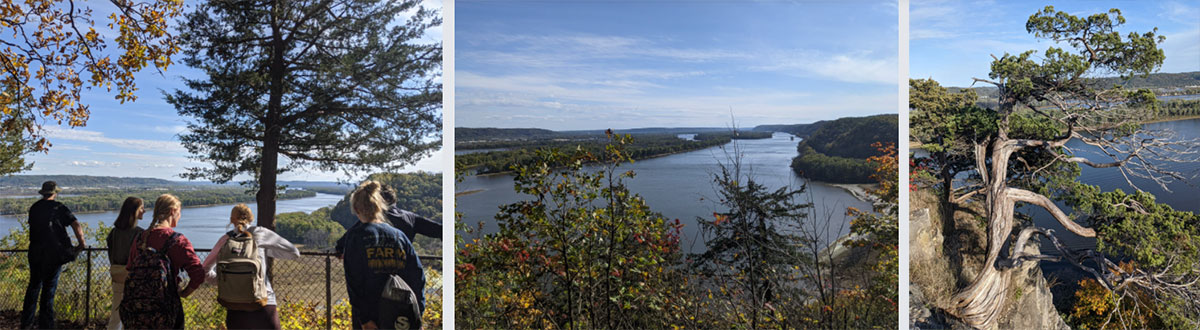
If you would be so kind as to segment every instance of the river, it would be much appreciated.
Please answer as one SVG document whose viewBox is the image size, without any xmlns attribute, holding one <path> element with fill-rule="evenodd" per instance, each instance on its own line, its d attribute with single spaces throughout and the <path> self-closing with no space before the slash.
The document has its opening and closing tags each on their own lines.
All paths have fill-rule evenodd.
<svg viewBox="0 0 1200 330">
<path fill-rule="evenodd" d="M 195 248 L 211 248 L 222 235 L 233 228 L 228 226 L 230 213 L 234 204 L 225 204 L 212 206 L 186 207 L 181 211 L 181 219 L 175 229 L 187 237 L 193 244 Z M 278 213 L 301 212 L 312 212 L 322 207 L 333 206 L 342 199 L 343 195 L 338 195 L 318 193 L 317 196 L 290 200 L 279 200 L 276 207 Z M 118 210 L 107 212 L 85 213 L 75 214 L 78 220 L 94 228 L 102 221 L 111 227 L 118 214 Z M 10 215 L 0 216 L 0 234 L 7 235 L 12 228 L 18 228 L 24 216 L 19 217 Z M 147 209 L 143 218 L 138 224 L 143 227 L 147 227 L 153 216 L 153 209 Z M 257 219 L 257 203 L 246 203 L 254 211 Z M 99 247 L 105 244 L 97 242 L 89 242 L 89 245 Z"/>
<path fill-rule="evenodd" d="M 722 210 L 714 201 L 716 194 L 711 174 L 719 170 L 718 163 L 725 160 L 724 148 L 732 144 L 637 161 L 633 164 L 623 164 L 620 171 L 631 170 L 636 171 L 636 177 L 627 181 L 627 185 L 631 191 L 641 195 L 653 211 L 660 212 L 669 219 L 678 219 L 684 224 L 682 245 L 685 251 L 703 251 L 703 242 L 697 242 L 698 233 L 697 216 L 711 219 L 713 212 Z M 525 197 L 513 191 L 513 177 L 509 175 L 468 176 L 456 186 L 456 192 L 471 192 L 457 198 L 457 211 L 462 212 L 464 224 L 473 227 L 482 222 L 484 233 L 496 232 L 497 226 L 492 219 L 499 210 L 499 206 L 515 202 Z M 786 186 L 799 187 L 805 183 L 790 168 L 791 160 L 796 154 L 796 141 L 789 134 L 775 133 L 771 139 L 737 140 L 745 156 L 743 162 L 750 170 L 754 179 L 772 189 Z M 844 215 L 847 206 L 870 211 L 871 205 L 854 197 L 842 188 L 819 182 L 813 182 L 808 185 L 815 207 L 809 213 L 823 219 L 827 215 L 832 217 L 832 227 L 824 237 L 827 242 L 847 233 L 849 218 Z"/>
<path fill-rule="evenodd" d="M 1196 203 L 1196 196 L 1200 195 L 1200 165 L 1200 161 L 1163 164 L 1168 169 L 1180 172 L 1191 181 L 1177 181 L 1166 186 L 1170 191 L 1165 190 L 1150 180 L 1130 176 L 1130 180 L 1139 188 L 1154 195 L 1158 202 L 1167 204 L 1176 210 L 1200 212 L 1200 203 Z M 1100 187 L 1101 191 L 1111 191 L 1119 189 L 1129 194 L 1137 190 L 1126 181 L 1118 168 L 1092 168 L 1082 164 L 1080 182 Z M 1073 249 L 1096 247 L 1096 240 L 1077 236 L 1069 232 L 1046 212 L 1039 207 L 1025 206 L 1018 210 L 1031 215 L 1036 225 L 1055 230 L 1057 236 L 1068 246 Z M 1144 128 L 1150 130 L 1169 130 L 1175 132 L 1178 139 L 1200 139 L 1200 119 L 1187 119 L 1146 124 Z M 1082 156 L 1097 162 L 1112 162 L 1111 158 L 1101 155 L 1095 147 L 1086 145 L 1078 140 L 1072 140 L 1066 145 L 1075 150 L 1077 156 Z M 1042 248 L 1044 252 L 1058 254 L 1047 242 Z M 1058 204 L 1069 214 L 1071 209 L 1060 203 Z M 1086 225 L 1086 220 L 1080 222 Z"/>
</svg>

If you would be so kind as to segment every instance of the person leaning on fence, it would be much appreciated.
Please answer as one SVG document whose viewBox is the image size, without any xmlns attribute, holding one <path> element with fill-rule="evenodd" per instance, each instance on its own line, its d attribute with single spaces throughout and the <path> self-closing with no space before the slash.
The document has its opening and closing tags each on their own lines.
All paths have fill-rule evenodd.
<svg viewBox="0 0 1200 330">
<path fill-rule="evenodd" d="M 345 232 L 344 270 L 351 307 L 352 324 L 355 329 L 373 329 L 418 328 L 424 307 L 424 295 L 425 279 L 420 262 L 411 243 L 405 234 L 385 222 L 383 213 L 386 205 L 380 194 L 382 187 L 379 182 L 371 180 L 360 185 L 351 195 L 351 209 L 361 223 Z M 395 293 L 399 291 L 412 297 L 399 302 L 411 301 L 411 309 L 395 308 Z"/>
<path fill-rule="evenodd" d="M 29 282 L 25 294 L 19 323 L 22 329 L 31 328 L 35 322 L 40 329 L 57 329 L 55 322 L 54 299 L 58 279 L 63 265 L 75 259 L 79 253 L 86 245 L 81 227 L 76 218 L 66 206 L 55 200 L 60 190 L 55 181 L 46 181 L 38 193 L 44 197 L 30 206 L 28 219 L 29 229 L 29 253 L 27 253 L 30 272 Z M 73 227 L 79 246 L 72 246 L 66 230 L 67 226 Z"/>
<path fill-rule="evenodd" d="M 397 204 L 398 200 L 394 189 L 388 185 L 384 185 L 380 193 L 385 204 L 389 206 L 384 214 L 389 223 L 404 233 L 411 243 L 414 240 L 416 235 L 419 234 L 433 238 L 441 238 L 442 234 L 442 223 L 419 215 L 413 212 L 400 208 Z M 344 240 L 340 239 L 336 242 L 335 251 L 339 258 L 342 258 L 344 247 Z M 351 227 L 351 229 L 360 225 L 362 222 L 355 222 Z"/>
<path fill-rule="evenodd" d="M 170 328 L 175 329 L 183 329 L 185 322 L 184 311 L 180 299 L 190 296 L 205 280 L 205 271 L 190 242 L 185 236 L 174 231 L 181 218 L 181 204 L 178 198 L 170 194 L 163 194 L 154 203 L 153 218 L 149 228 L 136 238 L 130 249 L 127 270 L 129 271 L 120 308 L 122 321 L 127 328 L 136 329 Z M 177 275 L 185 270 L 190 280 L 183 290 L 178 290 L 181 280 Z"/>
<path fill-rule="evenodd" d="M 143 199 L 136 197 L 128 197 L 123 203 L 119 214 L 114 223 L 114 227 L 106 237 L 107 251 L 110 263 L 110 273 L 112 280 L 112 307 L 107 325 L 107 329 L 122 329 L 119 311 L 115 307 L 120 306 L 127 274 L 126 265 L 128 261 L 130 249 L 136 237 L 145 230 L 136 224 L 142 217 L 145 212 Z"/>
<path fill-rule="evenodd" d="M 268 228 L 249 226 L 254 219 L 250 208 L 244 204 L 238 204 L 231 211 L 230 223 L 236 228 L 219 239 L 203 263 L 209 281 L 218 280 L 218 299 L 227 308 L 226 321 L 226 329 L 281 329 L 277 307 L 276 296 L 270 280 L 266 275 L 266 258 L 289 259 L 296 259 L 300 257 L 300 251 L 291 243 Z M 254 274 L 244 274 L 243 265 L 256 269 Z M 255 246 L 255 251 L 241 251 L 241 246 Z M 255 260 L 238 260 L 249 257 Z M 261 286 L 261 290 L 254 290 Z"/>
</svg>

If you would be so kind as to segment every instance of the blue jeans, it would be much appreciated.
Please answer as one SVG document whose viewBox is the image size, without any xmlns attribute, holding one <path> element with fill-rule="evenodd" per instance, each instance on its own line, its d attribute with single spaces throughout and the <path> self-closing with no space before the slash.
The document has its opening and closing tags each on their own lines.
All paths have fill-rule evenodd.
<svg viewBox="0 0 1200 330">
<path fill-rule="evenodd" d="M 30 259 L 30 280 L 25 293 L 23 304 L 23 309 L 20 315 L 21 329 L 31 328 L 35 320 L 35 312 L 37 315 L 37 325 L 39 329 L 52 329 L 57 328 L 55 323 L 54 298 L 58 279 L 63 265 L 52 262 Z M 40 314 L 36 312 L 40 309 Z"/>
</svg>

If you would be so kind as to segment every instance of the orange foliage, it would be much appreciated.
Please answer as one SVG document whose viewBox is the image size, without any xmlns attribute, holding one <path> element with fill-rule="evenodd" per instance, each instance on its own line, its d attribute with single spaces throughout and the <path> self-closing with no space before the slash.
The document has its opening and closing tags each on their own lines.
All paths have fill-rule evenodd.
<svg viewBox="0 0 1200 330">
<path fill-rule="evenodd" d="M 91 9 L 72 1 L 54 0 L 26 1 L 0 0 L 0 34 L 5 35 L 5 46 L 0 51 L 0 132 L 30 136 L 32 151 L 47 151 L 51 143 L 43 135 L 41 122 L 67 123 L 71 127 L 84 126 L 89 116 L 89 107 L 81 102 L 81 91 L 95 87 L 104 88 L 108 91 L 117 90 L 116 99 L 122 102 L 136 100 L 134 75 L 151 63 L 160 71 L 172 64 L 170 57 L 179 51 L 176 36 L 168 32 L 168 21 L 180 16 L 183 6 L 183 0 L 156 0 L 150 1 L 112 0 L 118 10 L 109 16 L 108 28 L 116 30 L 117 36 L 113 41 L 122 52 L 115 60 L 103 51 L 108 45 L 96 30 Z"/>
</svg>

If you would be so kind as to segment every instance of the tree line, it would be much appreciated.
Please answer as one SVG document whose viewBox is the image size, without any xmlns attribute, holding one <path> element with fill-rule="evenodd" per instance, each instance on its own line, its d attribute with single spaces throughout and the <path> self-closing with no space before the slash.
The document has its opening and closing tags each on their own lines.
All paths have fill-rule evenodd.
<svg viewBox="0 0 1200 330">
<path fill-rule="evenodd" d="M 531 145 L 516 149 L 465 154 L 455 156 L 456 168 L 469 170 L 476 174 L 502 173 L 510 171 L 516 166 L 522 166 L 529 165 L 538 160 L 538 154 L 554 148 L 563 149 L 572 149 L 577 148 L 595 154 L 602 154 L 608 144 L 600 141 L 548 141 L 544 140 L 535 146 Z M 675 153 L 702 149 L 726 144 L 732 140 L 729 136 L 716 137 L 712 139 L 692 141 L 681 139 L 674 135 L 664 134 L 649 134 L 645 135 L 637 135 L 637 140 L 627 147 L 627 153 L 634 159 L 645 159 Z"/>
<path fill-rule="evenodd" d="M 866 160 L 870 157 L 878 155 L 879 151 L 872 145 L 879 142 L 894 143 L 898 140 L 898 115 L 877 115 L 868 117 L 842 118 L 822 124 L 820 128 L 798 143 L 797 148 L 799 155 L 793 158 L 791 167 L 797 174 L 817 181 L 837 183 L 869 183 L 874 181 L 871 177 L 874 173 L 874 167 Z"/>
</svg>

